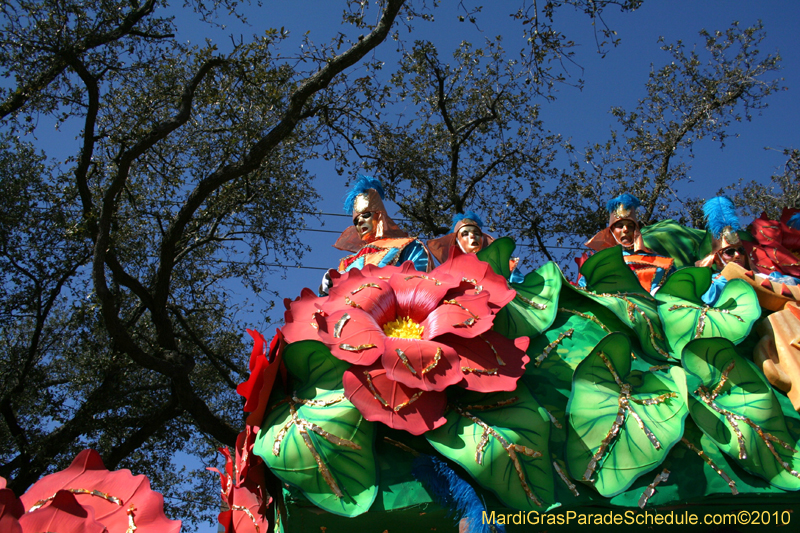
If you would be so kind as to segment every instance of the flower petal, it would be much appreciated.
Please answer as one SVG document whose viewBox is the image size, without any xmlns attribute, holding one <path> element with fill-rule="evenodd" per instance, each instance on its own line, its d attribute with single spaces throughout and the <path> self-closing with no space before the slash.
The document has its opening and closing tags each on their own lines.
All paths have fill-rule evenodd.
<svg viewBox="0 0 800 533">
<path fill-rule="evenodd" d="M 464 294 L 489 292 L 489 305 L 495 310 L 502 308 L 514 298 L 516 292 L 509 287 L 506 279 L 494 272 L 489 264 L 480 260 L 473 254 L 460 254 L 450 258 L 430 272 L 430 276 L 434 277 L 447 275 L 462 283 L 460 288 L 448 294 L 448 300 Z"/>
<path fill-rule="evenodd" d="M 451 300 L 444 300 L 441 306 L 432 311 L 422 323 L 424 328 L 423 339 L 433 339 L 438 336 L 447 333 L 452 333 L 458 336 L 472 338 L 489 330 L 492 326 L 494 317 L 488 304 L 489 295 L 484 292 L 480 294 L 460 296 Z"/>
<path fill-rule="evenodd" d="M 385 343 L 385 350 L 381 358 L 381 362 L 388 378 L 414 388 L 429 391 L 443 391 L 448 385 L 453 385 L 461 381 L 460 361 L 457 353 L 453 348 L 433 341 L 387 337 Z"/>
<path fill-rule="evenodd" d="M 355 364 L 364 365 L 369 365 L 376 361 L 383 354 L 385 335 L 383 330 L 369 314 L 362 310 L 353 308 L 348 310 L 341 310 L 323 318 L 319 318 L 321 340 L 330 349 L 332 354 L 339 359 Z"/>
<path fill-rule="evenodd" d="M 322 314 L 321 305 L 326 299 L 317 296 L 311 289 L 303 288 L 299 297 L 293 301 L 285 298 L 284 303 L 287 310 L 284 315 L 285 323 L 281 330 L 286 339 L 290 343 L 297 342 L 303 340 L 320 340 L 318 333 L 318 326 L 315 319 L 317 315 Z"/>
<path fill-rule="evenodd" d="M 246 401 L 243 410 L 249 414 L 247 423 L 260 424 L 263 419 L 264 413 L 282 360 L 282 356 L 286 343 L 280 330 L 278 330 L 269 347 L 269 353 L 264 353 L 265 341 L 263 337 L 258 331 L 247 329 L 246 331 L 254 338 L 254 345 L 250 361 L 250 374 L 248 380 L 239 384 L 236 390 L 239 395 L 244 397 Z"/>
<path fill-rule="evenodd" d="M 386 371 L 377 363 L 370 367 L 354 366 L 344 372 L 343 380 L 346 397 L 356 406 L 366 420 L 383 423 L 392 428 L 407 431 L 415 436 L 441 426 L 447 421 L 443 415 L 447 402 L 446 393 L 438 391 L 420 391 L 391 380 L 386 375 Z"/>
<path fill-rule="evenodd" d="M 469 339 L 451 334 L 441 336 L 437 340 L 454 348 L 460 358 L 461 369 L 465 380 L 460 384 L 470 390 L 482 392 L 512 391 L 516 389 L 518 380 L 525 372 L 525 366 L 531 360 L 526 353 L 530 338 L 522 337 L 512 340 L 508 339 L 493 331 L 488 331 L 477 338 Z"/>
<path fill-rule="evenodd" d="M 392 275 L 390 279 L 391 286 L 394 290 L 397 301 L 397 317 L 409 317 L 416 322 L 421 322 L 435 309 L 439 306 L 445 295 L 450 289 L 458 286 L 458 281 L 449 276 L 445 275 L 441 278 L 435 278 L 426 273 L 411 271 Z"/>
<path fill-rule="evenodd" d="M 387 280 L 372 276 L 366 276 L 359 269 L 352 269 L 335 280 L 323 308 L 328 313 L 333 313 L 340 310 L 353 308 L 360 309 L 370 314 L 379 325 L 395 319 L 396 303 L 394 294 Z"/>
<path fill-rule="evenodd" d="M 132 505 L 135 509 L 133 517 L 138 533 L 161 532 L 168 533 L 177 532 L 180 528 L 181 522 L 170 520 L 164 515 L 163 504 L 163 497 L 158 493 L 151 490 L 149 480 L 143 475 L 133 476 L 129 470 L 108 471 L 104 466 L 99 454 L 93 450 L 83 450 L 67 469 L 44 477 L 38 481 L 20 498 L 25 508 L 29 509 L 41 500 L 47 500 L 61 489 L 92 491 L 98 491 L 110 498 L 101 497 L 93 494 L 76 494 L 75 498 L 80 506 L 93 509 L 93 519 L 107 527 L 109 531 L 126 531 L 130 522 L 128 511 Z M 58 503 L 59 497 L 40 509 L 44 511 Z M 29 512 L 20 519 L 21 522 L 34 514 Z M 72 504 L 65 498 L 64 506 L 71 508 Z M 117 499 L 121 503 L 115 503 L 110 497 Z M 48 529 L 35 529 L 35 531 L 44 531 Z"/>
</svg>

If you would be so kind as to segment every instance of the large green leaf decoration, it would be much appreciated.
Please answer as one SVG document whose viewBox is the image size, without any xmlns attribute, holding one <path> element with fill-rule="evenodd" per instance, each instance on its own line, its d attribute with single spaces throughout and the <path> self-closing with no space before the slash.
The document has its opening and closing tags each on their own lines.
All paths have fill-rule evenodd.
<svg viewBox="0 0 800 533">
<path fill-rule="evenodd" d="M 697 255 L 697 250 L 706 235 L 704 230 L 685 227 L 670 219 L 646 226 L 641 231 L 646 246 L 660 255 L 673 258 L 677 270 L 687 266 L 693 266 L 696 260 L 701 259 Z"/>
<path fill-rule="evenodd" d="M 516 246 L 513 240 L 508 237 L 503 237 L 496 240 L 489 246 L 476 254 L 479 259 L 489 264 L 496 274 L 503 276 L 505 279 L 509 279 L 511 274 L 509 260 Z"/>
<path fill-rule="evenodd" d="M 364 420 L 357 408 L 344 398 L 344 389 L 320 394 L 313 400 L 292 397 L 276 406 L 268 415 L 254 445 L 254 451 L 283 482 L 298 486 L 312 503 L 325 510 L 338 515 L 352 517 L 366 512 L 377 496 L 377 468 L 374 453 L 374 424 Z"/>
<path fill-rule="evenodd" d="M 545 332 L 531 339 L 527 354 L 531 358 L 526 368 L 526 375 L 535 376 L 551 384 L 565 396 L 570 395 L 574 370 L 591 352 L 597 344 L 607 333 L 600 324 L 579 315 L 561 310 L 556 316 L 553 325 Z"/>
<path fill-rule="evenodd" d="M 686 371 L 688 389 L 690 393 L 689 410 L 698 427 L 723 451 L 735 460 L 747 471 L 767 479 L 772 485 L 785 490 L 800 490 L 800 456 L 797 439 L 790 434 L 781 406 L 765 377 L 753 363 L 738 355 L 732 342 L 723 338 L 695 339 L 685 346 L 681 363 Z"/>
<path fill-rule="evenodd" d="M 300 397 L 313 400 L 317 393 L 342 389 L 342 377 L 345 370 L 350 367 L 350 363 L 337 359 L 323 343 L 316 341 L 306 340 L 287 345 L 284 354 L 284 361 L 288 372 L 295 381 L 295 389 Z"/>
<path fill-rule="evenodd" d="M 645 372 L 631 369 L 631 346 L 628 337 L 621 333 L 612 333 L 601 340 L 589 356 L 577 367 L 573 380 L 573 388 L 567 409 L 572 430 L 568 436 L 566 448 L 567 467 L 574 478 L 591 482 L 602 496 L 611 497 L 624 491 L 641 475 L 654 469 L 663 461 L 669 451 L 681 438 L 685 419 L 687 415 L 685 381 L 682 370 L 677 366 L 664 369 L 657 367 Z"/>
<path fill-rule="evenodd" d="M 698 295 L 702 295 L 710 285 L 705 283 L 707 269 L 689 268 L 688 272 L 680 271 L 669 278 L 657 296 L 660 303 L 658 310 L 669 342 L 673 349 L 673 355 L 679 357 L 687 343 L 696 338 L 723 337 L 737 344 L 746 338 L 755 323 L 761 316 L 761 308 L 754 290 L 745 280 L 731 280 L 725 286 L 716 305 L 712 307 L 704 304 Z M 702 281 L 704 284 L 692 286 L 692 281 Z"/>
<path fill-rule="evenodd" d="M 510 287 L 517 291 L 514 299 L 498 312 L 494 320 L 493 329 L 508 338 L 527 337 L 535 336 L 551 326 L 556 315 L 558 304 L 558 295 L 562 287 L 563 276 L 558 266 L 551 261 L 536 270 L 527 274 L 522 283 L 510 283 Z"/>
<path fill-rule="evenodd" d="M 621 246 L 615 246 L 598 252 L 589 257 L 580 269 L 580 273 L 585 277 L 587 288 L 593 292 L 600 293 L 615 293 L 644 294 L 649 296 L 649 292 L 644 290 L 637 277 L 624 260 Z"/>
<path fill-rule="evenodd" d="M 462 396 L 457 404 L 452 405 L 444 425 L 424 435 L 439 453 L 462 466 L 480 485 L 494 493 L 503 504 L 514 509 L 544 511 L 554 502 L 554 479 L 548 444 L 550 425 L 549 417 L 524 384 L 519 384 L 516 391 L 486 394 L 469 393 Z"/>
<path fill-rule="evenodd" d="M 591 291 L 570 286 L 570 290 L 577 292 L 586 298 L 594 302 L 614 316 L 621 326 L 614 327 L 612 321 L 601 317 L 601 321 L 613 331 L 624 331 L 631 330 L 635 334 L 644 353 L 656 361 L 663 362 L 673 359 L 666 341 L 655 298 L 643 291 L 635 292 L 596 293 Z M 570 299 L 565 298 L 562 290 L 560 309 L 569 306 Z"/>
<path fill-rule="evenodd" d="M 271 406 L 254 445 L 254 451 L 283 482 L 297 486 L 312 503 L 334 514 L 345 516 L 355 516 L 367 512 L 377 495 L 377 465 L 374 453 L 375 425 L 363 419 L 357 408 L 345 398 L 342 383 L 342 374 L 349 364 L 335 358 L 323 344 L 315 341 L 302 341 L 288 345 L 284 353 L 284 360 L 290 375 L 293 394 L 276 402 Z"/>
</svg>

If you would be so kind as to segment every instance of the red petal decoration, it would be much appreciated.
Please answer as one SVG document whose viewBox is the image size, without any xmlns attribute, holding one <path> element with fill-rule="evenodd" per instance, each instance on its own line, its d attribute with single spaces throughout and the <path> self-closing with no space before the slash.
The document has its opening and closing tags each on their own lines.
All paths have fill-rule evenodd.
<svg viewBox="0 0 800 533">
<path fill-rule="evenodd" d="M 512 391 L 516 389 L 518 380 L 525 372 L 525 366 L 531 360 L 526 353 L 530 338 L 522 337 L 511 340 L 493 331 L 489 331 L 477 338 L 469 339 L 450 334 L 445 335 L 437 339 L 444 344 L 452 346 L 459 355 L 461 368 L 465 380 L 460 384 L 470 390 L 482 392 Z"/>
<path fill-rule="evenodd" d="M 333 355 L 340 359 L 354 364 L 369 365 L 376 361 L 383 354 L 385 335 L 383 330 L 370 315 L 362 310 L 354 309 L 338 311 L 323 318 L 325 326 L 320 328 L 320 335 L 323 343 L 327 345 Z"/>
<path fill-rule="evenodd" d="M 288 343 L 297 342 L 303 340 L 320 340 L 317 328 L 316 318 L 322 311 L 322 304 L 327 298 L 317 296 L 313 291 L 305 287 L 298 298 L 291 302 L 284 300 L 287 310 L 284 315 L 285 324 L 281 329 Z"/>
<path fill-rule="evenodd" d="M 396 319 L 396 301 L 395 296 L 387 280 L 365 275 L 359 269 L 352 269 L 336 280 L 323 307 L 326 312 L 331 314 L 339 310 L 352 308 L 361 309 L 371 315 L 379 325 Z"/>
<path fill-rule="evenodd" d="M 446 300 L 436 309 L 432 311 L 422 323 L 424 328 L 423 339 L 433 339 L 443 334 L 450 333 L 463 337 L 472 338 L 488 331 L 492 326 L 494 317 L 488 304 L 490 296 L 485 292 L 475 295 L 460 296 L 452 300 Z"/>
<path fill-rule="evenodd" d="M 170 520 L 165 516 L 163 509 L 163 497 L 158 493 L 151 490 L 149 480 L 143 475 L 133 476 L 128 470 L 108 471 L 104 466 L 99 454 L 93 450 L 83 450 L 67 469 L 44 477 L 38 481 L 20 498 L 25 508 L 29 510 L 39 501 L 47 501 L 62 490 L 100 491 L 95 494 L 76 494 L 74 498 L 82 507 L 92 509 L 94 513 L 93 518 L 108 528 L 109 532 L 125 532 L 129 526 L 129 508 L 133 507 L 133 518 L 137 533 L 166 533 L 179 531 L 182 522 Z M 49 529 L 43 528 L 35 531 L 56 531 L 66 533 L 64 529 Z M 57 499 L 44 505 L 41 510 L 47 510 Z M 28 512 L 20 521 L 33 514 Z"/>
<path fill-rule="evenodd" d="M 772 282 L 768 279 L 770 278 L 766 278 L 759 284 L 763 287 L 770 290 L 774 290 L 772 288 Z"/>
<path fill-rule="evenodd" d="M 7 533 L 22 533 L 22 528 L 18 520 L 25 512 L 22 502 L 16 497 L 10 489 L 5 488 L 6 484 L 6 480 L 0 476 L 0 532 Z"/>
<path fill-rule="evenodd" d="M 264 353 L 265 340 L 261 334 L 255 330 L 246 330 L 254 338 L 254 345 L 249 364 L 251 371 L 248 380 L 238 385 L 236 390 L 238 394 L 246 399 L 243 411 L 251 413 L 247 418 L 247 423 L 253 425 L 260 425 L 263 420 L 264 413 L 275 381 L 278 370 L 282 362 L 283 352 L 286 345 L 282 332 L 278 329 L 271 343 L 269 355 Z"/>
<path fill-rule="evenodd" d="M 510 302 L 516 294 L 514 290 L 509 288 L 507 280 L 493 271 L 489 264 L 480 260 L 473 254 L 461 254 L 450 258 L 432 271 L 429 275 L 433 277 L 441 276 L 446 274 L 457 281 L 468 280 L 471 288 L 480 287 L 479 293 L 488 292 L 489 296 L 489 304 L 494 310 L 498 310 Z M 460 290 L 449 294 L 445 297 L 449 299 L 465 293 Z"/>
<path fill-rule="evenodd" d="M 386 378 L 386 372 L 378 363 L 370 367 L 354 366 L 344 372 L 343 380 L 346 397 L 357 407 L 366 420 L 377 422 L 381 422 L 392 428 L 407 431 L 415 436 L 441 426 L 446 422 L 444 415 L 447 399 L 445 392 L 419 391 Z"/>
<path fill-rule="evenodd" d="M 462 377 L 459 364 L 459 358 L 455 350 L 450 347 L 437 342 L 422 340 L 387 337 L 385 341 L 385 350 L 381 358 L 381 363 L 386 372 L 387 378 L 412 388 L 429 391 L 442 391 L 448 386 L 456 384 L 461 381 Z"/>
<path fill-rule="evenodd" d="M 229 508 L 218 515 L 218 521 L 225 529 L 226 533 L 261 533 L 267 531 L 268 523 L 266 517 L 268 506 L 271 500 L 265 489 L 262 461 L 259 457 L 252 454 L 252 446 L 259 428 L 247 425 L 245 430 L 237 436 L 236 454 L 235 483 L 233 478 L 234 474 L 234 465 L 228 448 L 218 449 L 226 459 L 225 474 L 214 468 L 207 469 L 220 474 L 222 489 L 222 498 Z"/>
<path fill-rule="evenodd" d="M 419 272 L 413 270 L 392 275 L 389 282 L 394 290 L 397 303 L 397 317 L 409 317 L 415 322 L 420 323 L 435 309 L 439 306 L 447 292 L 451 289 L 458 287 L 459 281 L 444 273 L 439 277 L 435 277 L 430 274 Z"/>
<path fill-rule="evenodd" d="M 125 532 L 127 528 L 117 529 L 106 528 L 103 523 L 96 520 L 92 506 L 82 506 L 73 494 L 65 490 L 58 490 L 51 502 L 43 507 L 23 515 L 19 520 L 22 531 L 34 533 L 41 532 L 72 533 L 86 533 Z"/>
</svg>

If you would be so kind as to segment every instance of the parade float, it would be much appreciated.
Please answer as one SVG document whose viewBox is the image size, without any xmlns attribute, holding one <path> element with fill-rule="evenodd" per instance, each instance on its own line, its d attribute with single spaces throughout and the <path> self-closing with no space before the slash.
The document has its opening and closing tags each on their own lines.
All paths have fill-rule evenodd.
<svg viewBox="0 0 800 533">
<path fill-rule="evenodd" d="M 652 296 L 623 257 L 622 246 L 610 246 L 585 259 L 579 270 L 586 286 L 570 283 L 555 263 L 546 263 L 516 283 L 510 281 L 514 241 L 502 237 L 476 254 L 451 252 L 442 264 L 428 272 L 416 270 L 411 262 L 382 266 L 367 264 L 330 276 L 327 296 L 306 289 L 294 300 L 286 300 L 285 322 L 269 343 L 255 330 L 250 379 L 239 387 L 249 417 L 223 485 L 243 491 L 239 502 L 227 499 L 239 517 L 230 531 L 262 531 L 268 521 L 278 531 L 456 531 L 529 530 L 536 524 L 550 528 L 614 511 L 633 520 L 647 511 L 757 512 L 778 524 L 789 524 L 800 504 L 800 418 L 789 368 L 800 353 L 800 312 L 795 291 L 742 268 L 730 277 L 713 306 L 702 301 L 712 282 L 711 268 L 689 266 L 709 252 L 706 231 L 683 228 L 677 268 Z M 665 255 L 675 238 L 676 224 L 669 221 L 642 230 L 647 245 Z M 251 476 L 267 474 L 278 479 L 271 495 Z M 771 252 L 751 236 L 745 235 L 749 255 Z M 780 297 L 765 308 L 766 292 Z"/>
</svg>

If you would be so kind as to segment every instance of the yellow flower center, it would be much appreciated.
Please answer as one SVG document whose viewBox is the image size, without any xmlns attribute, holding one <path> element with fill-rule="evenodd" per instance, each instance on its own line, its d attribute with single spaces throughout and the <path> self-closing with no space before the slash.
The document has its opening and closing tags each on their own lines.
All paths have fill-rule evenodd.
<svg viewBox="0 0 800 533">
<path fill-rule="evenodd" d="M 383 325 L 383 330 L 387 337 L 401 338 L 406 339 L 422 339 L 422 335 L 425 327 L 415 322 L 409 317 L 404 317 L 387 323 Z"/>
</svg>

